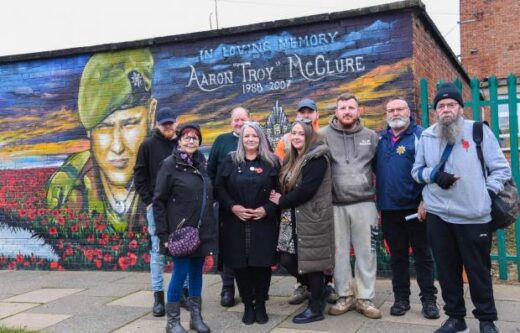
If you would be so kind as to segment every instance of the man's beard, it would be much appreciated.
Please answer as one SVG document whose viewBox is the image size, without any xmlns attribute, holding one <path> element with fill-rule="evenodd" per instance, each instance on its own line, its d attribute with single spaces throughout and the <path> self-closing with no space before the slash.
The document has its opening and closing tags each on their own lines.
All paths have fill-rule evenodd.
<svg viewBox="0 0 520 333">
<path fill-rule="evenodd" d="M 459 112 L 452 120 L 443 122 L 438 116 L 436 116 L 437 120 L 438 128 L 438 132 L 442 139 L 446 140 L 447 144 L 455 144 L 462 131 L 463 123 L 461 120 L 462 116 Z"/>
<path fill-rule="evenodd" d="M 409 124 L 409 118 L 407 117 L 400 117 L 390 120 L 392 119 L 387 119 L 387 122 L 390 128 L 394 129 L 401 129 L 406 128 Z"/>
</svg>

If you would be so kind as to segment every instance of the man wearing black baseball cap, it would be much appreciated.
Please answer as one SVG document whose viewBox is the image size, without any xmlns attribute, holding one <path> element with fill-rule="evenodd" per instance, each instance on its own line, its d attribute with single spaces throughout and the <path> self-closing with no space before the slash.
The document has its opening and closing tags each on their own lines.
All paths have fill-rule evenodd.
<svg viewBox="0 0 520 333">
<path fill-rule="evenodd" d="M 177 138 L 176 131 L 178 124 L 174 110 L 168 107 L 163 107 L 157 111 L 156 121 L 156 125 L 152 135 L 148 138 L 144 140 L 139 149 L 134 170 L 134 180 L 137 192 L 145 203 L 148 225 L 148 231 L 151 237 L 150 264 L 150 268 L 152 284 L 152 288 L 154 292 L 154 305 L 152 311 L 153 316 L 164 316 L 165 311 L 164 304 L 163 275 L 164 256 L 159 253 L 160 244 L 156 232 L 152 206 L 155 183 L 160 164 L 166 157 L 170 156 L 177 143 Z"/>
</svg>

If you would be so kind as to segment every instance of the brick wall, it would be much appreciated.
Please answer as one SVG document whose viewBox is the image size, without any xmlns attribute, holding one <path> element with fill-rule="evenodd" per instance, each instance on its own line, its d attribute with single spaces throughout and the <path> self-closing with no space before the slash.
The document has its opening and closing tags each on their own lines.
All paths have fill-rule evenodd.
<svg viewBox="0 0 520 333">
<path fill-rule="evenodd" d="M 461 60 L 470 75 L 482 79 L 491 75 L 499 77 L 506 77 L 509 73 L 520 74 L 520 26 L 518 22 L 520 15 L 520 1 L 516 0 L 460 0 L 461 42 Z"/>
<path fill-rule="evenodd" d="M 413 30 L 414 37 L 413 40 L 413 55 L 414 79 L 416 90 L 414 96 L 417 107 L 417 114 L 420 120 L 420 80 L 424 78 L 428 80 L 428 90 L 429 102 L 431 103 L 436 91 L 436 85 L 438 81 L 452 82 L 457 78 L 463 82 L 463 96 L 465 100 L 470 100 L 471 96 L 468 83 L 465 79 L 466 75 L 458 68 L 453 63 L 454 57 L 446 57 L 446 50 L 440 47 L 439 36 L 435 34 L 425 25 L 424 21 L 414 15 Z M 468 118 L 472 118 L 471 111 L 466 108 L 465 114 Z M 434 121 L 433 116 L 433 112 L 430 112 L 430 124 Z"/>
</svg>

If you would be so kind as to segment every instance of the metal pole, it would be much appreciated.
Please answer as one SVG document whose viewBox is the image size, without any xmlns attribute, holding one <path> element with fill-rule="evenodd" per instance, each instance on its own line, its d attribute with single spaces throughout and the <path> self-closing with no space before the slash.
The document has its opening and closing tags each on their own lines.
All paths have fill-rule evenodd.
<svg viewBox="0 0 520 333">
<path fill-rule="evenodd" d="M 215 11 L 216 23 L 216 27 L 217 31 L 219 29 L 218 16 L 218 11 L 217 0 L 214 1 L 215 5 Z"/>
</svg>

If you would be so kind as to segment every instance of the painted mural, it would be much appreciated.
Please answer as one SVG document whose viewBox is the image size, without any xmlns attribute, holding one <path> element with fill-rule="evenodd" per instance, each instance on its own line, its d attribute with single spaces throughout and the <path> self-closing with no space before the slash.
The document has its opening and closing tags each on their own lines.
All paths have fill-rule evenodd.
<svg viewBox="0 0 520 333">
<path fill-rule="evenodd" d="M 357 95 L 364 109 L 364 124 L 376 130 L 384 127 L 383 104 L 386 98 L 397 95 L 411 99 L 413 91 L 412 54 L 412 19 L 407 13 L 357 18 L 347 20 L 160 45 L 153 47 L 4 64 L 0 66 L 0 269 L 50 269 L 147 270 L 149 265 L 148 238 L 143 204 L 135 190 L 132 177 L 138 147 L 153 127 L 156 107 L 168 106 L 178 111 L 179 121 L 200 123 L 203 133 L 203 151 L 208 152 L 216 136 L 229 130 L 229 113 L 232 107 L 240 104 L 250 109 L 254 120 L 263 123 L 273 145 L 287 129 L 299 99 L 307 97 L 317 100 L 322 127 L 335 109 L 335 99 L 341 92 L 350 91 Z"/>
</svg>

